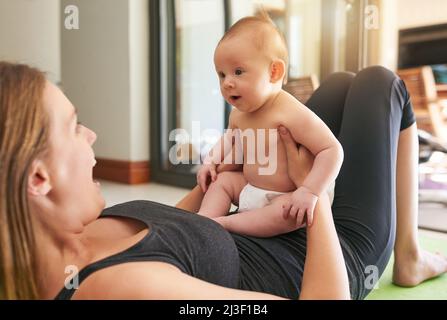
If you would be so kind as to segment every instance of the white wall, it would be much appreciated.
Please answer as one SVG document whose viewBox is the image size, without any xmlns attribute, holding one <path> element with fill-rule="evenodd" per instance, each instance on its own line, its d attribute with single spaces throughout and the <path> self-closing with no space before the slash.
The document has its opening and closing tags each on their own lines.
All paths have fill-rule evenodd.
<svg viewBox="0 0 447 320">
<path fill-rule="evenodd" d="M 396 70 L 397 66 L 398 44 L 398 31 L 402 29 L 447 23 L 447 0 L 380 0 L 380 48 L 379 57 L 376 63 L 386 66 L 392 70 Z"/>
<path fill-rule="evenodd" d="M 398 46 L 398 17 L 399 15 L 398 0 L 381 0 L 379 3 L 380 7 L 379 14 L 380 14 L 379 37 L 380 38 L 378 47 L 378 61 L 372 61 L 373 64 L 379 64 L 384 66 L 395 72 L 397 66 Z M 375 50 L 372 46 L 370 50 Z"/>
<path fill-rule="evenodd" d="M 62 30 L 61 38 L 62 52 L 62 85 L 68 97 L 79 110 L 79 120 L 99 134 L 94 146 L 96 157 L 119 160 L 141 161 L 149 159 L 148 78 L 148 26 L 147 0 L 62 0 L 62 12 L 66 5 L 76 5 L 79 9 L 79 30 Z M 66 17 L 62 13 L 62 20 Z"/>
<path fill-rule="evenodd" d="M 295 77 L 313 74 L 320 75 L 321 22 L 321 13 L 322 9 L 320 0 L 291 0 L 289 3 L 288 17 L 290 25 L 287 33 L 288 37 L 290 68 L 290 76 Z"/>
<path fill-rule="evenodd" d="M 60 82 L 60 29 L 59 22 L 60 0 L 40 0 L 36 1 L 24 0 L 0 0 L 0 60 L 5 60 L 30 64 L 46 72 L 49 79 L 54 82 Z"/>
<path fill-rule="evenodd" d="M 93 129 L 99 135 L 94 147 L 97 157 L 113 159 L 138 161 L 149 159 L 148 62 L 148 0 L 0 0 L 0 60 L 5 60 L 30 64 L 46 72 L 50 81 L 61 84 L 66 94 L 78 109 L 80 121 Z M 79 8 L 80 30 L 66 30 L 64 26 L 64 10 L 67 5 L 75 5 Z"/>
<path fill-rule="evenodd" d="M 148 0 L 129 0 L 129 51 L 130 73 L 129 81 L 130 85 L 130 139 L 131 143 L 130 154 L 130 159 L 134 161 L 149 160 L 149 134 L 150 130 L 149 123 L 149 96 L 150 92 L 149 85 L 149 56 L 148 52 L 149 48 L 149 35 Z"/>
<path fill-rule="evenodd" d="M 403 29 L 435 24 L 447 23 L 447 0 L 398 0 L 398 11 L 397 20 L 399 29 Z"/>
</svg>

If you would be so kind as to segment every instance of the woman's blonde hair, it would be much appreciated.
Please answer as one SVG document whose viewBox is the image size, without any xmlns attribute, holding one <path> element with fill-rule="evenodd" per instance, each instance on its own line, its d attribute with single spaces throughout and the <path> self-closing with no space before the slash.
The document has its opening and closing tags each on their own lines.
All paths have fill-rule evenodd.
<svg viewBox="0 0 447 320">
<path fill-rule="evenodd" d="M 46 81 L 43 72 L 25 65 L 0 62 L 0 206 L 0 299 L 33 299 L 38 298 L 36 250 L 35 236 L 28 204 L 27 193 L 28 174 L 33 160 L 47 148 L 48 136 L 48 113 L 44 110 L 43 99 L 43 94 Z"/>
</svg>

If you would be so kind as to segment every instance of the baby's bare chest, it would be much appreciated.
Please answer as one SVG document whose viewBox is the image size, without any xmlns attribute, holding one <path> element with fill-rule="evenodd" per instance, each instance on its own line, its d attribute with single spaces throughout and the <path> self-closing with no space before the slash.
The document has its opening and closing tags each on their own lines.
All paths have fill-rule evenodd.
<svg viewBox="0 0 447 320">
<path fill-rule="evenodd" d="M 283 159 L 284 148 L 277 129 L 280 123 L 273 119 L 263 119 L 254 121 L 250 120 L 242 121 L 237 124 L 234 134 L 238 145 L 241 146 L 246 160 L 254 157 L 258 160 L 250 161 L 250 164 L 254 164 L 259 162 L 258 157 L 268 156 L 269 157 L 274 157 L 276 160 Z"/>
<path fill-rule="evenodd" d="M 241 115 L 235 119 L 235 126 L 239 129 L 243 131 L 252 129 L 253 130 L 262 130 L 267 131 L 277 129 L 279 125 L 283 122 L 282 116 L 277 114 L 271 113 L 267 113 L 262 115 L 257 115 L 245 114 Z"/>
</svg>

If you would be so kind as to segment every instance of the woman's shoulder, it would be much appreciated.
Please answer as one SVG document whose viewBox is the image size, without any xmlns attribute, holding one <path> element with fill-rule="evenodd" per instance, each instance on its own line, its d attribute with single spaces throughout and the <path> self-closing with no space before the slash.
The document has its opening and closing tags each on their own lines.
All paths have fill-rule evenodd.
<svg viewBox="0 0 447 320">
<path fill-rule="evenodd" d="M 154 219 L 159 216 L 164 218 L 173 217 L 184 217 L 189 215 L 194 216 L 192 213 L 175 207 L 160 203 L 152 201 L 146 200 L 135 200 L 131 201 L 117 204 L 107 208 L 102 211 L 101 217 L 114 216 L 135 218 L 139 220 L 145 220 L 144 218 L 150 217 Z"/>
<path fill-rule="evenodd" d="M 278 297 L 263 293 L 246 291 L 224 287 L 195 278 L 182 272 L 178 269 L 168 264 L 155 262 L 147 263 L 138 262 L 109 268 L 102 271 L 83 284 L 74 295 L 73 299 L 92 300 L 135 300 L 139 299 L 143 300 L 170 300 L 174 299 L 178 300 L 213 299 L 278 299 Z"/>
<path fill-rule="evenodd" d="M 167 285 L 171 280 L 172 274 L 181 273 L 180 269 L 169 263 L 154 261 L 148 261 L 146 262 L 132 262 L 111 266 L 97 271 L 84 280 L 74 294 L 72 299 L 88 300 L 93 299 L 158 299 L 160 295 L 161 291 L 159 284 L 165 282 Z"/>
</svg>

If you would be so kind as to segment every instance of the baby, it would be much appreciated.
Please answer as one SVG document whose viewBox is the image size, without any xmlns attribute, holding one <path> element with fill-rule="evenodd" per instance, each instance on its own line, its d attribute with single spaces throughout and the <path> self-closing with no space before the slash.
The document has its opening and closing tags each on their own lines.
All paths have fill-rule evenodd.
<svg viewBox="0 0 447 320">
<path fill-rule="evenodd" d="M 199 214 L 212 218 L 229 231 L 259 237 L 268 237 L 292 231 L 306 224 L 310 226 L 313 218 L 313 211 L 319 196 L 324 192 L 332 193 L 334 181 L 340 169 L 343 159 L 342 147 L 325 123 L 305 106 L 281 88 L 286 76 L 288 57 L 286 44 L 280 32 L 266 14 L 258 17 L 247 17 L 240 20 L 228 30 L 218 44 L 214 56 L 215 67 L 220 81 L 221 92 L 225 100 L 234 107 L 229 115 L 229 128 L 207 156 L 197 174 L 197 183 L 205 193 Z M 287 128 L 296 142 L 305 147 L 315 156 L 314 164 L 301 186 L 296 186 L 287 173 L 287 159 L 284 145 L 276 133 L 279 127 Z M 234 153 L 238 155 L 240 149 L 243 166 L 243 172 L 222 172 L 217 177 L 216 169 L 218 164 L 234 161 Z M 237 214 L 227 215 L 232 202 L 240 207 Z M 291 208 L 287 215 L 282 213 L 285 206 Z M 260 154 L 268 159 L 268 167 L 265 160 L 261 161 Z"/>
</svg>

